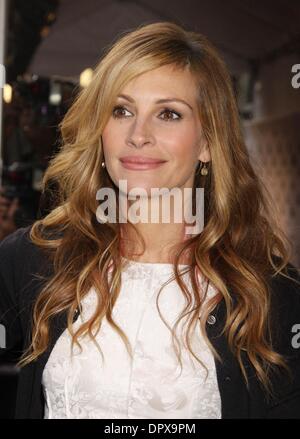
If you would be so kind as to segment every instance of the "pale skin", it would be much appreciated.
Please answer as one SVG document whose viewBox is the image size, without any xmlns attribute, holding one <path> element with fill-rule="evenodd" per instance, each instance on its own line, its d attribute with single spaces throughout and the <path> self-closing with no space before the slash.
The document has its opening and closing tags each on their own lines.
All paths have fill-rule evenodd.
<svg viewBox="0 0 300 439">
<path fill-rule="evenodd" d="M 197 107 L 197 88 L 193 75 L 187 70 L 181 70 L 171 65 L 167 65 L 142 74 L 128 83 L 119 94 L 129 98 L 117 97 L 113 111 L 102 133 L 102 137 L 106 169 L 114 183 L 118 185 L 118 180 L 127 180 L 128 190 L 136 187 L 143 188 L 150 194 L 150 188 L 192 188 L 195 174 L 199 161 L 206 162 L 211 160 L 210 152 L 206 141 L 204 137 Z M 140 256 L 129 257 L 140 262 L 163 263 L 172 263 L 177 246 L 182 240 L 184 232 L 184 224 L 172 222 L 146 223 L 141 222 L 135 225 L 145 241 L 145 252 Z M 166 161 L 162 165 L 154 169 L 140 170 L 125 169 L 119 159 L 128 155 L 136 155 L 149 157 Z M 126 237 L 132 243 L 129 248 L 128 240 L 125 248 L 138 252 L 143 249 L 136 238 L 125 223 Z M 169 98 L 173 101 L 158 103 L 156 101 Z M 172 99 L 182 99 L 184 103 Z M 144 201 L 149 203 L 149 198 Z M 116 110 L 116 106 L 122 106 Z"/>
</svg>

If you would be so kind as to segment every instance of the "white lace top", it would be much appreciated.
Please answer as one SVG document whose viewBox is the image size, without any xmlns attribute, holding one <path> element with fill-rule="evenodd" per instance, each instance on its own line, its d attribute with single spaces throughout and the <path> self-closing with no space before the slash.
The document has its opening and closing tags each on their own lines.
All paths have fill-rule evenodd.
<svg viewBox="0 0 300 439">
<path fill-rule="evenodd" d="M 208 368 L 208 376 L 206 380 L 206 371 L 191 355 L 181 341 L 182 372 L 173 348 L 171 332 L 163 322 L 157 310 L 156 301 L 157 293 L 162 285 L 173 273 L 172 264 L 146 263 L 131 261 L 122 273 L 122 287 L 112 313 L 114 319 L 125 333 L 130 342 L 133 353 L 132 362 L 120 336 L 108 323 L 105 317 L 96 338 L 104 355 L 104 361 L 95 343 L 86 337 L 79 339 L 83 352 L 75 344 L 72 357 L 71 352 L 71 338 L 67 328 L 56 342 L 43 372 L 42 382 L 45 396 L 45 418 L 92 418 L 103 419 L 172 418 L 176 419 L 191 418 L 221 418 L 221 403 L 213 357 L 200 333 L 200 325 L 197 326 L 192 342 L 194 352 Z M 158 306 L 171 328 L 185 305 L 185 299 L 175 279 L 160 292 Z M 92 288 L 82 302 L 82 312 L 74 324 L 74 330 L 92 314 L 95 307 L 96 293 Z M 175 333 L 180 338 L 184 318 Z M 208 292 L 208 298 L 216 292 L 210 284 Z M 184 273 L 183 278 L 189 286 L 188 273 Z M 187 267 L 180 264 L 180 269 Z"/>
</svg>

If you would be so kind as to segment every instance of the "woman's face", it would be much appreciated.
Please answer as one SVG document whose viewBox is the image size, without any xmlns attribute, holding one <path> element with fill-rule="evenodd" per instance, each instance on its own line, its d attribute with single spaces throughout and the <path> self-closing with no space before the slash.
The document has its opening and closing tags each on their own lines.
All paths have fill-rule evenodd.
<svg viewBox="0 0 300 439">
<path fill-rule="evenodd" d="M 197 88 L 192 74 L 187 70 L 180 70 L 173 66 L 167 65 L 153 70 L 140 75 L 128 83 L 118 96 L 111 115 L 102 134 L 105 161 L 107 170 L 115 185 L 119 187 L 118 180 L 126 180 L 128 191 L 134 188 L 143 188 L 150 194 L 150 188 L 184 188 L 193 186 L 194 174 L 199 161 L 210 161 L 210 154 L 205 142 L 197 109 Z M 162 161 L 158 166 L 150 166 L 146 164 L 133 165 L 128 162 L 123 162 L 125 157 L 148 159 L 154 159 Z"/>
</svg>

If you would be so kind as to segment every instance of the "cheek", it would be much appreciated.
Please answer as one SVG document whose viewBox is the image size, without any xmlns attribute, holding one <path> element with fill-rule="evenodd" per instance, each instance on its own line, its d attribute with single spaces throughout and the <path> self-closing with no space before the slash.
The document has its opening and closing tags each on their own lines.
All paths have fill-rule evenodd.
<svg viewBox="0 0 300 439">
<path fill-rule="evenodd" d="M 188 167 L 194 162 L 198 155 L 197 142 L 196 136 L 192 135 L 188 130 L 185 134 L 176 136 L 167 146 L 170 155 L 181 167 L 184 162 Z"/>
<path fill-rule="evenodd" d="M 104 153 L 106 156 L 107 160 L 116 153 L 118 152 L 118 146 L 120 149 L 120 145 L 122 145 L 120 141 L 121 136 L 119 131 L 111 128 L 107 125 L 105 129 L 103 130 L 102 135 L 103 147 Z"/>
</svg>

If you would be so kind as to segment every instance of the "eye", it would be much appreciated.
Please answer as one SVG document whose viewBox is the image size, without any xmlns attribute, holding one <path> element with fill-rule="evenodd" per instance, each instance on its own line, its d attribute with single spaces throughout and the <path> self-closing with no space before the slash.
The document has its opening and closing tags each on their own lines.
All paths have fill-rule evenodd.
<svg viewBox="0 0 300 439">
<path fill-rule="evenodd" d="M 169 118 L 169 116 L 166 120 L 166 118 L 163 118 L 163 120 L 168 121 L 176 121 L 181 119 L 182 118 L 181 114 L 175 111 L 168 108 L 166 108 L 159 114 L 172 114 L 176 116 L 175 118 L 173 117 Z"/>
<path fill-rule="evenodd" d="M 179 120 L 182 118 L 181 114 L 171 109 L 167 108 L 166 108 L 160 113 L 160 117 L 162 114 L 175 115 L 175 117 L 172 117 L 162 118 L 163 120 L 168 122 L 171 121 Z M 124 112 L 122 115 L 122 111 L 129 111 L 123 106 L 119 105 L 114 107 L 112 113 L 114 118 L 117 118 L 126 117 L 128 116 L 124 116 Z"/>
<path fill-rule="evenodd" d="M 122 113 L 121 115 L 120 112 L 118 116 L 118 112 L 121 111 L 128 111 L 125 107 L 118 105 L 120 106 L 115 106 L 112 113 L 114 118 L 118 118 L 122 117 Z"/>
</svg>

